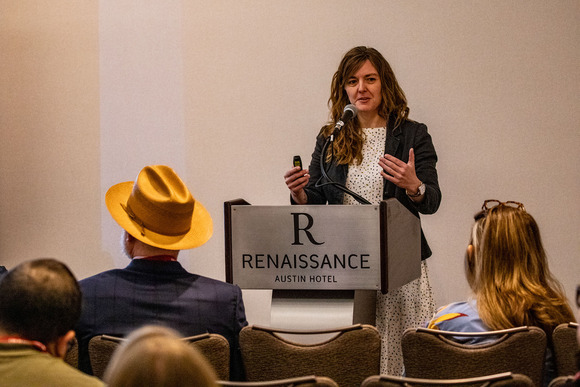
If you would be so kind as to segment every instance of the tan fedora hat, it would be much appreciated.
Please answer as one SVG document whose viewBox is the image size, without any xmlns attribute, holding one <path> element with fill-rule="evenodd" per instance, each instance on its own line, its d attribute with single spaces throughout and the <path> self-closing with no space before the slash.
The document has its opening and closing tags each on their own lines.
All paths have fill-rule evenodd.
<svg viewBox="0 0 580 387">
<path fill-rule="evenodd" d="M 210 214 L 200 202 L 195 200 L 187 187 L 172 168 L 162 165 L 144 167 L 140 172 L 135 182 L 125 182 L 114 185 L 106 193 L 106 205 L 111 215 L 118 224 L 131 235 L 137 239 L 152 246 L 170 250 L 179 250 L 192 248 L 200 246 L 209 240 L 213 232 L 213 223 Z"/>
</svg>

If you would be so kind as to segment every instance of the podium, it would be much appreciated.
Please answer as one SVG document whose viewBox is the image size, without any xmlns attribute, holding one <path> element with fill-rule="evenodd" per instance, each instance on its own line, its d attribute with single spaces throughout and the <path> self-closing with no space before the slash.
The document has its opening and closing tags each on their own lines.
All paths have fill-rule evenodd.
<svg viewBox="0 0 580 387">
<path fill-rule="evenodd" d="M 224 203 L 226 281 L 238 285 L 243 289 L 272 289 L 272 313 L 291 304 L 300 304 L 301 300 L 311 304 L 314 299 L 314 309 L 347 303 L 352 303 L 352 323 L 375 324 L 375 307 L 376 291 L 387 293 L 419 277 L 421 261 L 420 240 L 421 231 L 420 220 L 395 199 L 391 198 L 376 205 L 301 205 L 267 206 L 253 205 L 242 199 L 232 200 Z"/>
</svg>

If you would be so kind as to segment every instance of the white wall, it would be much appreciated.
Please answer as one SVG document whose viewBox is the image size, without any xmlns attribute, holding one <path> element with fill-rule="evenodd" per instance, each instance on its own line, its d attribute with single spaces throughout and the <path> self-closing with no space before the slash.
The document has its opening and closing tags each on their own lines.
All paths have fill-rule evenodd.
<svg viewBox="0 0 580 387">
<path fill-rule="evenodd" d="M 115 182 L 133 180 L 145 164 L 170 163 L 188 183 L 195 197 L 206 205 L 214 217 L 214 236 L 204 247 L 183 253 L 181 260 L 189 270 L 224 280 L 223 201 L 241 197 L 254 204 L 288 204 L 288 193 L 281 177 L 296 153 L 309 161 L 318 129 L 326 120 L 330 79 L 345 51 L 356 45 L 370 45 L 380 50 L 391 64 L 410 102 L 411 118 L 427 124 L 439 156 L 438 168 L 444 200 L 437 214 L 423 218 L 423 225 L 434 254 L 428 261 L 438 304 L 465 298 L 468 289 L 463 276 L 463 254 L 473 216 L 485 199 L 521 200 L 540 225 L 553 273 L 562 281 L 570 298 L 580 278 L 579 210 L 580 112 L 578 106 L 580 91 L 580 3 L 576 1 L 457 1 L 453 0 L 377 1 L 165 1 L 100 0 L 89 3 L 70 0 L 21 1 L 0 0 L 0 124 L 3 140 L 0 146 L 0 263 L 10 268 L 22 260 L 42 256 L 55 256 L 68 263 L 79 278 L 128 263 L 117 248 L 120 231 L 105 209 L 104 193 Z M 245 291 L 249 323 L 267 323 L 269 292 Z"/>
</svg>

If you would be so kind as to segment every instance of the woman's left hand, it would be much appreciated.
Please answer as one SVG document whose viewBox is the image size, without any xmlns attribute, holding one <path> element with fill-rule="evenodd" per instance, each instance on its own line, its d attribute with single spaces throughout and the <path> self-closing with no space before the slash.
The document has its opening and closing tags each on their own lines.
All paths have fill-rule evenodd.
<svg viewBox="0 0 580 387">
<path fill-rule="evenodd" d="M 417 192 L 421 183 L 416 174 L 415 169 L 415 157 L 413 147 L 409 151 L 409 161 L 405 163 L 392 155 L 386 154 L 379 159 L 379 164 L 383 170 L 381 172 L 381 176 L 399 187 L 404 189 L 408 192 Z"/>
</svg>

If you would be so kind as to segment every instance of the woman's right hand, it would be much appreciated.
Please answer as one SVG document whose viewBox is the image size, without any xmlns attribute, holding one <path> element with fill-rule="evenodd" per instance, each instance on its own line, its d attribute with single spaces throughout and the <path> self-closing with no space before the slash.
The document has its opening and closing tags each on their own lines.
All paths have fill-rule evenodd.
<svg viewBox="0 0 580 387">
<path fill-rule="evenodd" d="M 307 169 L 302 169 L 298 166 L 299 167 L 294 167 L 285 173 L 284 177 L 286 185 L 290 190 L 292 198 L 296 203 L 301 204 L 307 204 L 307 196 L 304 188 L 307 184 L 310 178 L 310 176 Z"/>
</svg>

